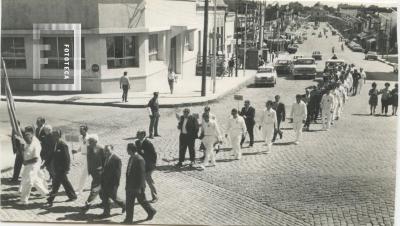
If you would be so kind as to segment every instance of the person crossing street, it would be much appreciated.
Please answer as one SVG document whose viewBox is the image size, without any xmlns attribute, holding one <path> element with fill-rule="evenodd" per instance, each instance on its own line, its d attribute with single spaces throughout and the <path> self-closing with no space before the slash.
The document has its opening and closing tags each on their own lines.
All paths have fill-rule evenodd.
<svg viewBox="0 0 400 226">
<path fill-rule="evenodd" d="M 301 138 L 303 125 L 304 124 L 307 117 L 307 107 L 305 103 L 301 100 L 302 96 L 298 94 L 297 96 L 296 94 L 296 101 L 297 102 L 293 103 L 291 111 L 291 116 L 293 124 L 293 130 L 295 131 L 296 135 L 296 139 L 294 143 L 297 144 L 299 144 Z"/>
<path fill-rule="evenodd" d="M 234 158 L 239 161 L 242 155 L 240 144 L 241 139 L 243 139 L 243 136 L 246 136 L 246 125 L 244 120 L 242 116 L 238 115 L 238 110 L 234 107 L 231 111 L 231 116 L 228 120 L 228 125 L 226 130 L 229 133 L 225 134 L 225 137 L 230 137 L 231 141 L 232 149 L 234 153 Z"/>
</svg>

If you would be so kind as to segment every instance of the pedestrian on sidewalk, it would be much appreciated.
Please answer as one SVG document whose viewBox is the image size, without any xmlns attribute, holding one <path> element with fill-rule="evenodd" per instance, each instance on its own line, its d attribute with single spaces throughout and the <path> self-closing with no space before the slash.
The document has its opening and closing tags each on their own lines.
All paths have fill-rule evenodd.
<svg viewBox="0 0 400 226">
<path fill-rule="evenodd" d="M 114 153 L 112 145 L 106 145 L 104 148 L 105 161 L 104 165 L 104 169 L 101 178 L 101 189 L 100 196 L 102 200 L 103 213 L 99 216 L 105 218 L 110 217 L 110 204 L 109 199 L 112 199 L 114 203 L 121 207 L 123 214 L 125 211 L 125 203 L 117 194 L 120 182 L 122 163 L 120 158 Z"/>
<path fill-rule="evenodd" d="M 16 138 L 16 133 L 13 129 L 12 132 L 11 138 L 13 153 L 15 154 L 15 158 L 13 171 L 13 175 L 10 181 L 13 183 L 17 183 L 20 175 L 21 170 L 23 163 L 23 146 L 19 140 L 19 139 Z M 25 129 L 21 128 L 20 121 L 17 121 L 18 124 L 21 129 L 21 132 L 24 137 L 24 130 Z"/>
<path fill-rule="evenodd" d="M 381 110 L 382 116 L 384 112 L 386 117 L 388 112 L 388 107 L 391 103 L 390 102 L 390 91 L 389 89 L 390 85 L 389 83 L 385 83 L 385 88 L 380 90 L 379 93 L 379 94 L 383 95 L 381 97 L 381 102 L 382 106 Z"/>
<path fill-rule="evenodd" d="M 67 202 L 73 201 L 77 199 L 75 192 L 67 176 L 69 172 L 70 168 L 70 156 L 67 144 L 61 139 L 61 134 L 62 136 L 60 129 L 52 132 L 52 136 L 55 142 L 55 146 L 51 161 L 54 167 L 54 175 L 52 189 L 49 196 L 47 199 L 48 208 L 53 206 L 53 202 L 56 197 L 61 184 L 63 186 L 68 198 Z"/>
<path fill-rule="evenodd" d="M 88 141 L 87 153 L 88 169 L 89 174 L 92 178 L 90 194 L 85 203 L 85 205 L 82 209 L 81 213 L 86 213 L 90 208 L 93 204 L 93 202 L 99 194 L 101 187 L 101 177 L 103 170 L 105 159 L 104 147 L 98 144 L 99 139 L 97 134 L 92 134 L 87 137 Z"/>
<path fill-rule="evenodd" d="M 238 160 L 240 159 L 242 154 L 241 151 L 240 143 L 241 139 L 246 136 L 246 125 L 244 120 L 243 117 L 238 114 L 238 110 L 234 107 L 231 111 L 231 116 L 228 120 L 228 125 L 226 130 L 227 132 L 225 135 L 226 139 L 228 136 L 230 137 L 232 149 L 234 153 L 235 159 Z"/>
<path fill-rule="evenodd" d="M 286 117 L 285 104 L 281 102 L 280 101 L 280 96 L 278 95 L 275 96 L 275 101 L 272 106 L 273 110 L 275 110 L 277 118 L 277 124 L 274 133 L 273 137 L 272 142 L 275 142 L 277 135 L 279 134 L 281 140 L 283 137 L 283 133 L 280 129 L 281 122 L 284 122 Z"/>
<path fill-rule="evenodd" d="M 40 155 L 41 147 L 40 142 L 34 135 L 34 127 L 30 126 L 25 127 L 24 137 L 15 136 L 19 141 L 23 147 L 23 163 L 24 167 L 22 171 L 22 175 L 20 189 L 21 193 L 20 197 L 20 201 L 18 204 L 24 205 L 28 205 L 30 203 L 28 202 L 32 187 L 35 187 L 41 194 L 43 196 L 47 195 L 49 191 L 45 185 L 44 187 L 45 181 L 39 176 L 40 166 Z"/>
<path fill-rule="evenodd" d="M 170 66 L 168 69 L 168 82 L 170 90 L 170 93 L 173 94 L 174 88 L 174 84 L 176 81 L 175 73 L 174 72 L 172 68 Z"/>
<path fill-rule="evenodd" d="M 203 113 L 202 117 L 203 119 L 201 126 L 201 133 L 200 138 L 205 147 L 205 158 L 202 166 L 201 167 L 202 169 L 206 169 L 204 168 L 209 165 L 209 161 L 211 161 L 211 165 L 209 166 L 215 166 L 216 162 L 216 157 L 214 149 L 216 143 L 222 143 L 222 137 L 218 123 L 214 120 L 210 119 L 210 115 L 207 113 Z"/>
<path fill-rule="evenodd" d="M 231 77 L 233 76 L 233 71 L 235 64 L 233 57 L 231 57 L 231 58 L 228 62 L 228 76 Z"/>
<path fill-rule="evenodd" d="M 176 115 L 179 122 L 177 127 L 180 131 L 179 140 L 179 162 L 174 166 L 178 167 L 182 167 L 185 160 L 186 150 L 189 149 L 190 161 L 190 165 L 191 167 L 195 165 L 195 141 L 198 137 L 199 125 L 198 121 L 194 116 L 190 114 L 190 110 L 186 107 L 183 111 L 183 115 L 179 116 L 180 115 Z"/>
<path fill-rule="evenodd" d="M 322 115 L 321 114 L 322 122 L 322 130 L 329 130 L 329 129 L 331 125 L 332 115 L 334 111 L 334 97 L 331 90 L 329 89 L 327 89 L 325 94 L 322 97 L 320 105 L 321 105 Z"/>
<path fill-rule="evenodd" d="M 149 100 L 147 107 L 149 114 L 150 119 L 149 132 L 149 138 L 153 139 L 155 137 L 153 136 L 158 137 L 160 136 L 158 132 L 158 124 L 160 115 L 159 112 L 159 104 L 158 100 L 159 92 L 154 92 L 153 94 L 153 98 Z M 154 135 L 153 133 L 154 130 Z"/>
<path fill-rule="evenodd" d="M 82 193 L 85 183 L 89 176 L 88 167 L 87 153 L 88 137 L 90 137 L 90 136 L 87 131 L 88 131 L 88 126 L 86 125 L 80 125 L 79 129 L 80 133 L 79 142 L 79 148 L 76 150 L 72 150 L 72 153 L 75 154 L 79 152 L 81 153 L 83 159 L 82 163 L 83 163 L 79 170 L 78 176 L 79 176 L 77 189 L 76 192 L 77 195 Z"/>
<path fill-rule="evenodd" d="M 370 110 L 370 115 L 375 115 L 375 113 L 376 107 L 378 103 L 378 99 L 379 91 L 377 89 L 377 85 L 374 81 L 372 84 L 372 88 L 369 91 L 369 96 L 370 96 L 369 100 Z"/>
<path fill-rule="evenodd" d="M 261 122 L 259 126 L 259 130 L 263 129 L 263 133 L 262 131 L 264 141 L 268 151 L 271 151 L 272 147 L 272 140 L 277 122 L 277 118 L 275 110 L 272 109 L 273 102 L 269 100 L 266 103 L 266 107 L 263 112 L 261 118 Z"/>
<path fill-rule="evenodd" d="M 138 153 L 138 149 L 134 143 L 129 143 L 127 146 L 127 151 L 130 156 L 126 172 L 126 185 L 125 189 L 126 193 L 126 215 L 125 219 L 122 223 L 128 224 L 132 224 L 133 222 L 135 199 L 137 199 L 139 203 L 149 216 L 145 220 L 152 220 L 157 211 L 147 202 L 145 194 L 145 189 L 146 185 L 145 178 L 145 161 L 142 156 Z"/>
<path fill-rule="evenodd" d="M 120 79 L 120 89 L 124 90 L 123 91 L 122 98 L 122 102 L 129 102 L 127 101 L 128 95 L 128 90 L 130 89 L 130 85 L 129 78 L 127 76 L 127 72 L 126 70 L 123 74 L 123 75 Z"/>
<path fill-rule="evenodd" d="M 250 143 L 249 141 L 249 147 L 253 147 L 254 141 L 254 136 L 255 116 L 255 109 L 251 106 L 250 105 L 250 100 L 245 100 L 244 105 L 244 106 L 241 110 L 240 114 L 239 115 L 243 117 L 245 121 L 247 133 L 249 134 Z M 243 137 L 243 138 L 240 143 L 241 147 L 242 147 L 246 137 Z"/>
<path fill-rule="evenodd" d="M 353 96 L 356 96 L 357 93 L 360 93 L 358 92 L 359 82 L 361 78 L 361 76 L 357 69 L 355 69 L 352 75 L 353 77 Z"/>
<path fill-rule="evenodd" d="M 145 177 L 147 184 L 149 187 L 151 192 L 152 198 L 151 202 L 154 203 L 158 201 L 158 197 L 157 190 L 155 186 L 155 183 L 152 177 L 152 175 L 156 168 L 157 158 L 157 153 L 156 153 L 154 145 L 152 144 L 150 140 L 146 139 L 146 131 L 142 130 L 138 130 L 136 136 L 138 140 L 136 140 L 135 144 L 138 149 L 138 153 L 144 158 L 145 162 L 145 170 L 146 174 Z"/>
<path fill-rule="evenodd" d="M 398 83 L 396 83 L 394 89 L 392 89 L 391 94 L 392 111 L 392 115 L 398 116 L 397 115 L 398 99 Z"/>
<path fill-rule="evenodd" d="M 296 96 L 296 102 L 292 104 L 291 115 L 293 126 L 293 130 L 295 131 L 296 135 L 296 139 L 294 143 L 299 144 L 301 138 L 303 125 L 305 123 L 307 116 L 307 107 L 305 103 L 301 100 L 302 96 L 298 94 Z"/>
<path fill-rule="evenodd" d="M 360 78 L 358 82 L 358 94 L 362 93 L 361 92 L 361 90 L 363 86 L 366 82 L 366 74 L 364 70 L 362 69 L 364 68 L 360 68 Z"/>
</svg>

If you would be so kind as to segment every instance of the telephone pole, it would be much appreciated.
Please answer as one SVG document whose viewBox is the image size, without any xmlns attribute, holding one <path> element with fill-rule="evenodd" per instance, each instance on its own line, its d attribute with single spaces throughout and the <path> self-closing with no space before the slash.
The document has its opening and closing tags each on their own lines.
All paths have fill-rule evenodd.
<svg viewBox="0 0 400 226">
<path fill-rule="evenodd" d="M 236 0 L 235 5 L 236 3 L 235 21 L 235 30 L 234 34 L 236 34 L 236 38 L 235 51 L 235 59 L 236 57 L 235 62 L 236 60 L 235 67 L 235 77 L 238 77 L 238 47 L 239 49 L 238 44 L 238 23 L 239 25 L 238 20 L 238 6 L 240 3 L 240 1 L 238 5 L 238 3 Z"/>
<path fill-rule="evenodd" d="M 203 37 L 203 47 L 202 66 L 202 75 L 201 92 L 201 96 L 206 96 L 206 83 L 207 63 L 207 45 L 208 39 L 207 41 L 208 35 L 208 0 L 205 0 L 204 3 L 204 18 Z"/>
<path fill-rule="evenodd" d="M 216 3 L 217 5 L 216 0 L 214 0 L 214 13 L 213 17 L 214 21 L 213 34 L 213 62 L 212 73 L 213 79 L 212 90 L 214 94 L 216 90 L 216 67 L 217 69 L 216 60 L 217 51 L 216 40 L 217 36 L 216 21 L 216 10 L 217 8 Z"/>
<path fill-rule="evenodd" d="M 246 2 L 245 9 L 245 29 L 244 46 L 243 63 L 243 76 L 245 76 L 246 64 L 246 59 L 247 43 L 247 8 L 248 6 Z"/>
</svg>

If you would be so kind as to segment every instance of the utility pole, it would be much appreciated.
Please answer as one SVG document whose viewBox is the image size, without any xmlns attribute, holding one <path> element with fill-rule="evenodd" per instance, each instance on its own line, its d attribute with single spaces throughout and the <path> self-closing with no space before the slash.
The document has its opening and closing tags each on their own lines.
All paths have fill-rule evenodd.
<svg viewBox="0 0 400 226">
<path fill-rule="evenodd" d="M 238 20 L 238 3 L 236 0 L 235 4 L 236 4 L 235 21 L 235 32 L 234 32 L 236 35 L 235 53 L 236 62 L 235 65 L 235 77 L 238 77 L 238 23 L 239 25 Z"/>
<path fill-rule="evenodd" d="M 245 29 L 244 46 L 243 63 L 243 76 L 245 76 L 246 64 L 246 59 L 247 43 L 247 6 L 248 6 L 246 1 L 245 10 Z"/>
<path fill-rule="evenodd" d="M 206 96 L 206 83 L 207 63 L 207 45 L 208 39 L 207 41 L 208 35 L 208 0 L 205 0 L 204 3 L 204 18 L 203 37 L 203 44 L 202 69 L 202 75 L 201 92 L 201 96 Z"/>
<path fill-rule="evenodd" d="M 216 48 L 217 48 L 216 43 L 217 34 L 216 23 L 216 11 L 217 7 L 216 4 L 216 0 L 214 0 L 214 14 L 213 21 L 214 19 L 213 36 L 213 62 L 212 73 L 213 79 L 212 92 L 215 93 L 216 89 L 216 69 L 217 67 L 216 62 L 217 58 L 216 57 L 217 53 Z"/>
</svg>

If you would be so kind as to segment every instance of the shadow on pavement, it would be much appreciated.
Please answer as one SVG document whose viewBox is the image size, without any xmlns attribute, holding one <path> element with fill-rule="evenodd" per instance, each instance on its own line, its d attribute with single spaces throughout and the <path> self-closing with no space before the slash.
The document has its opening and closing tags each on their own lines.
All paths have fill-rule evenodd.
<svg viewBox="0 0 400 226">
<path fill-rule="evenodd" d="M 261 154 L 268 154 L 268 151 L 262 151 L 258 152 L 252 152 L 242 153 L 243 156 L 260 155 Z"/>
<path fill-rule="evenodd" d="M 351 115 L 358 116 L 368 116 L 373 117 L 373 115 L 367 114 L 356 113 Z"/>
<path fill-rule="evenodd" d="M 38 215 L 44 215 L 52 213 L 68 213 L 79 212 L 80 210 L 80 208 L 75 206 L 76 207 L 70 206 L 54 206 L 56 207 L 52 207 L 46 208 L 46 210 L 42 212 L 39 212 Z"/>
<path fill-rule="evenodd" d="M 157 166 L 157 171 L 161 171 L 166 173 L 177 172 L 194 171 L 202 171 L 202 169 L 194 167 L 190 167 L 189 165 L 183 165 L 183 166 L 179 168 L 174 166 L 175 165 L 165 165 L 163 166 Z"/>
<path fill-rule="evenodd" d="M 272 145 L 276 146 L 274 145 L 279 146 L 294 145 L 294 142 L 284 142 L 280 143 L 275 143 Z"/>
<path fill-rule="evenodd" d="M 220 159 L 216 160 L 216 162 L 232 162 L 237 160 L 235 159 Z M 242 153 L 243 156 L 245 153 Z"/>
<path fill-rule="evenodd" d="M 393 72 L 374 72 L 368 71 L 367 73 L 366 71 L 367 79 L 368 80 L 374 80 L 391 81 L 398 81 L 398 74 L 397 74 Z"/>
</svg>

